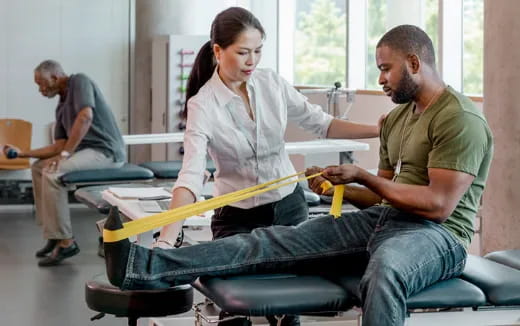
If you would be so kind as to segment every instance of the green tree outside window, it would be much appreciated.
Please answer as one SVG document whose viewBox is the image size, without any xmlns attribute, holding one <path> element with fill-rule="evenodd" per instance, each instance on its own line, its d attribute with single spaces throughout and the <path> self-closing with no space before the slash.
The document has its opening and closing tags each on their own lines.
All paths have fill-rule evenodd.
<svg viewBox="0 0 520 326">
<path fill-rule="evenodd" d="M 346 15 L 340 9 L 333 0 L 314 0 L 310 5 L 310 10 L 307 12 L 299 12 L 297 19 L 297 28 L 295 34 L 294 83 L 300 85 L 325 85 L 329 86 L 338 80 L 345 86 L 346 66 Z"/>
</svg>

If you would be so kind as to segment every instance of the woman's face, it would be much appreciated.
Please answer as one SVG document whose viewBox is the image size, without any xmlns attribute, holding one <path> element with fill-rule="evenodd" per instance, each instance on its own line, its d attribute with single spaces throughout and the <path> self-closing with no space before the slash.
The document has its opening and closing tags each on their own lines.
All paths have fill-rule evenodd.
<svg viewBox="0 0 520 326">
<path fill-rule="evenodd" d="M 219 75 L 226 85 L 230 86 L 230 84 L 238 83 L 240 84 L 248 80 L 259 62 L 261 57 L 261 51 L 263 44 L 263 39 L 261 34 L 257 29 L 249 28 L 239 34 L 235 42 L 224 49 L 217 44 L 215 44 L 213 49 L 219 66 Z"/>
</svg>

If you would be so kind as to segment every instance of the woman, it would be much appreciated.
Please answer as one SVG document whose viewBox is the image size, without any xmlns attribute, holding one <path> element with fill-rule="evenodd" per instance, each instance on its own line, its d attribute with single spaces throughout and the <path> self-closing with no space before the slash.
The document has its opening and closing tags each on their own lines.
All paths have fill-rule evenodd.
<svg viewBox="0 0 520 326">
<path fill-rule="evenodd" d="M 216 167 L 214 195 L 221 195 L 289 175 L 295 171 L 285 150 L 284 137 L 287 121 L 291 121 L 321 137 L 336 138 L 366 138 L 379 136 L 379 127 L 359 124 L 337 119 L 325 113 L 319 106 L 310 104 L 305 97 L 270 69 L 255 69 L 260 60 L 265 32 L 257 18 L 244 8 L 231 7 L 218 14 L 212 23 L 210 39 L 199 51 L 188 81 L 184 114 L 187 119 L 187 125 L 184 137 L 184 156 L 182 169 L 173 189 L 173 199 L 170 207 L 175 208 L 195 202 L 202 190 L 208 152 Z M 214 239 L 244 232 L 249 232 L 258 227 L 273 225 L 297 225 L 308 217 L 308 208 L 300 185 L 290 185 L 215 210 L 211 225 Z M 171 249 L 182 227 L 182 222 L 164 226 L 155 246 Z"/>
</svg>

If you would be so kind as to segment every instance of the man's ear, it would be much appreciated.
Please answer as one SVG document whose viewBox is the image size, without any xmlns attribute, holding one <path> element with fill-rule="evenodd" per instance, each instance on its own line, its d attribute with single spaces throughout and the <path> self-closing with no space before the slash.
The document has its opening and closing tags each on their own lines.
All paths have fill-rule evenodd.
<svg viewBox="0 0 520 326">
<path fill-rule="evenodd" d="M 415 54 L 411 54 L 407 56 L 407 61 L 410 68 L 412 74 L 414 74 L 418 72 L 420 68 L 421 64 L 420 58 Z"/>
</svg>

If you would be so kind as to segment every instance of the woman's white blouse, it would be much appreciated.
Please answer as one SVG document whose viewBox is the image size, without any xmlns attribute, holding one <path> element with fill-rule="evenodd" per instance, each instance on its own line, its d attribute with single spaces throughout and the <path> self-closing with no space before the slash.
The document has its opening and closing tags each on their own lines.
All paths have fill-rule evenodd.
<svg viewBox="0 0 520 326">
<path fill-rule="evenodd" d="M 250 102 L 255 118 L 255 122 L 249 117 L 242 99 L 226 87 L 220 78 L 216 70 L 211 78 L 188 102 L 188 116 L 184 139 L 184 153 L 183 164 L 174 188 L 183 187 L 188 188 L 197 198 L 201 195 L 207 152 L 216 165 L 214 197 L 293 174 L 295 170 L 285 150 L 284 139 L 287 121 L 295 122 L 304 129 L 324 138 L 333 117 L 323 112 L 320 106 L 309 103 L 306 98 L 273 71 L 266 69 L 256 69 L 246 84 Z M 230 205 L 246 209 L 279 200 L 294 191 L 295 183 Z"/>
</svg>

